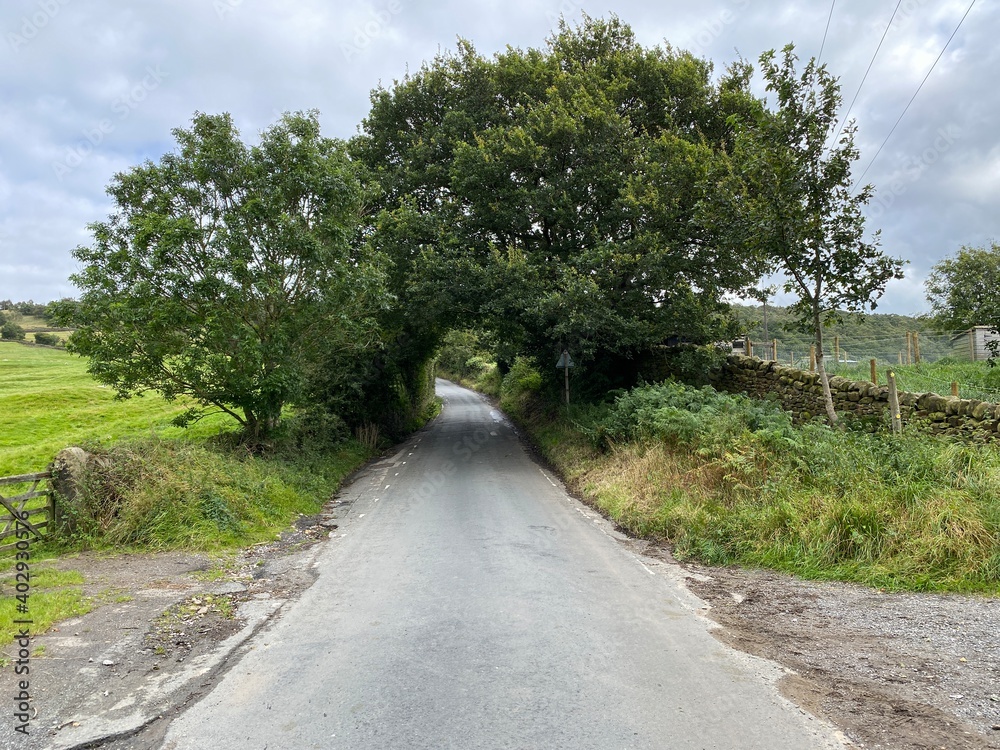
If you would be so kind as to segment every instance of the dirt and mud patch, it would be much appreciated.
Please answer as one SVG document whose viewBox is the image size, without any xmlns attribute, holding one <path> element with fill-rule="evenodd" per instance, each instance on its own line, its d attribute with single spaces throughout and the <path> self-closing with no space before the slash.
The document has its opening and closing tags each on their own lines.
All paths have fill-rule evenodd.
<svg viewBox="0 0 1000 750">
<path fill-rule="evenodd" d="M 337 528 L 333 501 L 318 515 L 301 517 L 272 541 L 221 555 L 181 552 L 147 553 L 84 553 L 36 563 L 83 574 L 82 593 L 95 607 L 89 613 L 63 621 L 32 638 L 31 683 L 33 713 L 29 738 L 0 731 L 0 748 L 72 747 L 69 736 L 85 732 L 98 716 L 111 725 L 127 726 L 128 713 L 148 697 L 144 709 L 163 723 L 203 692 L 226 663 L 198 672 L 197 665 L 210 663 L 219 646 L 246 628 L 245 612 L 278 611 L 281 603 L 294 599 L 317 578 L 313 563 L 319 544 Z M 15 673 L 10 663 L 0 670 L 0 691 L 13 695 Z M 171 685 L 195 673 L 183 690 L 164 690 L 162 700 L 152 696 L 152 685 Z M 149 746 L 149 726 L 136 747 Z M 9 660 L 14 645 L 0 650 Z"/>
<path fill-rule="evenodd" d="M 710 605 L 705 614 L 724 627 L 714 632 L 721 641 L 750 653 L 777 662 L 793 672 L 779 685 L 785 695 L 806 709 L 840 727 L 857 747 L 885 750 L 1000 748 L 1000 599 L 970 596 L 888 592 L 844 583 L 806 581 L 770 571 L 707 567 L 687 564 L 688 587 Z"/>
</svg>

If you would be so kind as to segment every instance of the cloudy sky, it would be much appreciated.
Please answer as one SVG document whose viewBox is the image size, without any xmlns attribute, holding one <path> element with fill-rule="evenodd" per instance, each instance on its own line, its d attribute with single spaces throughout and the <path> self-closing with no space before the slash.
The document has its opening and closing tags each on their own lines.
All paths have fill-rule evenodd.
<svg viewBox="0 0 1000 750">
<path fill-rule="evenodd" d="M 862 156 L 854 175 L 861 176 L 965 14 L 972 0 L 660 0 L 651 3 L 634 0 L 387 0 L 324 2 L 317 0 L 163 0 L 143 4 L 106 0 L 3 0 L 0 20 L 0 299 L 45 301 L 78 293 L 67 279 L 76 269 L 70 250 L 89 241 L 86 224 L 106 217 L 111 207 L 104 190 L 115 173 L 172 149 L 171 128 L 187 125 L 194 112 L 230 112 L 248 141 L 285 110 L 320 109 L 326 135 L 349 138 L 367 113 L 371 88 L 390 84 L 463 36 L 485 55 L 505 48 L 542 46 L 561 14 L 570 20 L 615 14 L 632 26 L 642 45 L 671 44 L 712 60 L 718 72 L 739 56 L 755 61 L 762 51 L 794 42 L 802 58 L 819 54 L 842 83 L 845 109 L 854 97 L 884 33 L 886 37 L 850 114 L 858 119 Z M 1000 62 L 1000 6 L 978 0 L 896 130 L 864 176 L 878 188 L 868 225 L 881 229 L 885 251 L 909 260 L 906 280 L 892 283 L 878 311 L 912 314 L 926 310 L 922 283 L 930 266 L 965 245 L 981 245 L 1000 238 L 1000 95 L 996 94 Z"/>
</svg>

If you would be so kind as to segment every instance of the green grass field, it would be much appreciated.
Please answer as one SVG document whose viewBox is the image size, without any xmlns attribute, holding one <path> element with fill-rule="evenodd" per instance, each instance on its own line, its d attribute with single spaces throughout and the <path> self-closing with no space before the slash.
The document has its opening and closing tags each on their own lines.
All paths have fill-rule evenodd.
<svg viewBox="0 0 1000 750">
<path fill-rule="evenodd" d="M 896 366 L 892 368 L 897 376 L 897 382 L 902 390 L 915 393 L 934 392 L 940 395 L 951 395 L 951 382 L 956 382 L 959 387 L 959 397 L 982 400 L 996 403 L 1000 401 L 1000 367 L 990 367 L 986 361 L 975 362 L 944 359 L 931 363 Z M 827 366 L 830 373 L 856 380 L 868 380 L 870 376 L 870 364 L 866 363 L 835 363 Z M 886 366 L 878 368 L 879 383 L 884 385 L 886 381 Z"/>
<path fill-rule="evenodd" d="M 222 415 L 210 417 L 189 430 L 173 427 L 170 420 L 190 405 L 180 400 L 170 403 L 154 394 L 122 401 L 114 399 L 114 390 L 95 382 L 87 372 L 85 360 L 55 349 L 26 346 L 11 342 L 1 342 L 0 347 L 0 476 L 44 471 L 47 465 L 62 448 L 88 442 L 115 440 L 124 436 L 155 433 L 163 437 L 203 437 L 236 424 L 231 418 Z"/>
</svg>

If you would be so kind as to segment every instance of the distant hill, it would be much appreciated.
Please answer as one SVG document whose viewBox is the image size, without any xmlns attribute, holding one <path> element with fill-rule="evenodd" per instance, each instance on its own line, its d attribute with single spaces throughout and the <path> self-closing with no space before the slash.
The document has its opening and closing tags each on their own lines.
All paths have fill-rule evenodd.
<svg viewBox="0 0 1000 750">
<path fill-rule="evenodd" d="M 839 336 L 841 348 L 846 349 L 853 359 L 873 357 L 891 362 L 897 359 L 899 352 L 906 352 L 906 332 L 918 332 L 922 358 L 934 360 L 947 356 L 964 356 L 966 344 L 964 339 L 953 334 L 945 334 L 932 330 L 922 318 L 901 315 L 872 313 L 861 317 L 847 315 L 844 323 L 824 329 L 824 348 L 832 352 L 835 337 Z M 807 353 L 812 343 L 812 335 L 795 328 L 789 308 L 767 305 L 767 331 L 765 335 L 763 305 L 732 304 L 732 310 L 752 341 L 761 343 L 777 338 L 780 350 L 790 350 L 796 353 Z"/>
</svg>

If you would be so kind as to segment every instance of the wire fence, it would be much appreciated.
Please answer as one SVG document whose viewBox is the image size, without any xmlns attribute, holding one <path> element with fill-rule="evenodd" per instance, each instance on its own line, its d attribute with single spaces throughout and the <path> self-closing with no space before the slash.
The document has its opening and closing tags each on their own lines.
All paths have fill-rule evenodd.
<svg viewBox="0 0 1000 750">
<path fill-rule="evenodd" d="M 988 361 L 991 355 L 988 343 L 998 336 L 988 329 L 974 329 L 955 333 L 909 332 L 901 336 L 830 335 L 824 337 L 824 364 L 827 372 L 858 380 L 870 380 L 874 361 L 877 382 L 885 383 L 885 371 L 891 367 L 895 372 L 900 389 L 911 392 L 929 392 L 1000 403 L 1000 367 L 993 367 Z M 773 338 L 766 342 L 749 340 L 744 343 L 746 353 L 765 360 L 774 360 L 801 369 L 816 369 L 815 352 L 803 337 L 791 342 Z"/>
</svg>

